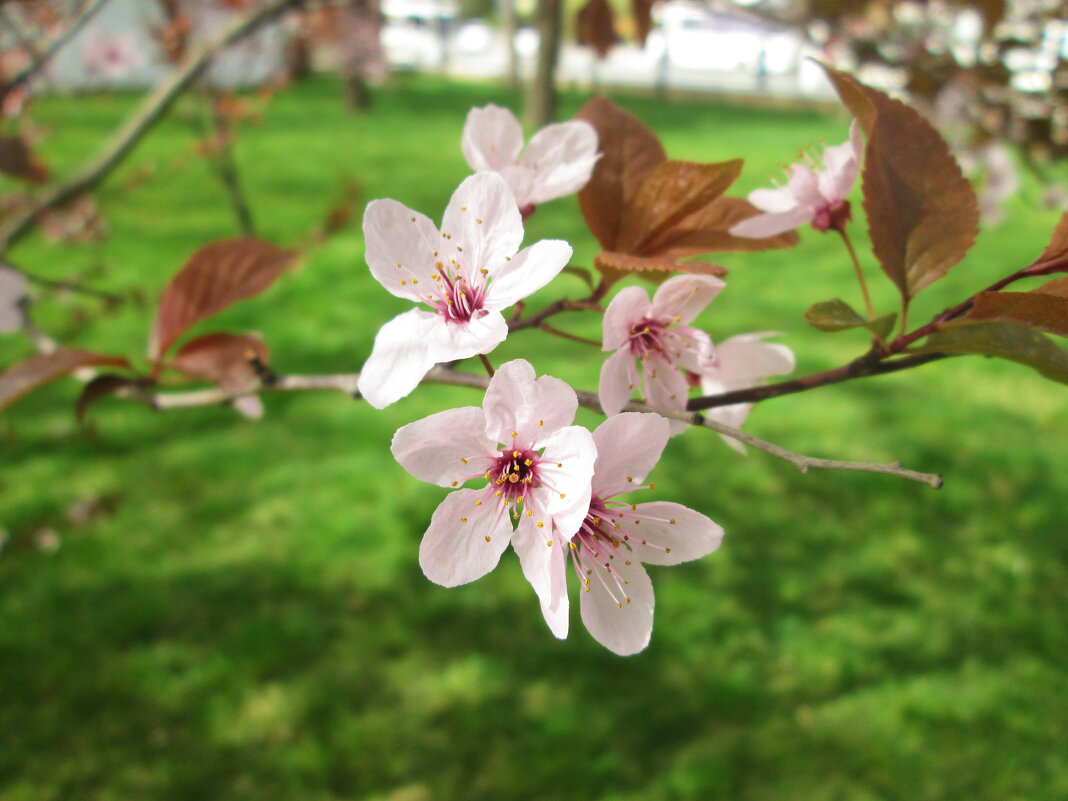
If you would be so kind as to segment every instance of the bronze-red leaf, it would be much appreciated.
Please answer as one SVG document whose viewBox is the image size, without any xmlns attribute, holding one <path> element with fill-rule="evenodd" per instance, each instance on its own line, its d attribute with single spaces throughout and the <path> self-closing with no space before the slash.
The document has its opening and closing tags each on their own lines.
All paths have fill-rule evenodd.
<svg viewBox="0 0 1068 801">
<path fill-rule="evenodd" d="M 252 360 L 265 364 L 269 361 L 269 350 L 257 334 L 240 335 L 220 332 L 197 337 L 184 344 L 167 365 L 191 377 L 209 380 L 226 390 L 238 391 L 254 384 L 259 376 Z"/>
<path fill-rule="evenodd" d="M 45 384 L 69 374 L 82 367 L 101 366 L 130 366 L 125 358 L 104 355 L 78 348 L 63 348 L 47 354 L 37 354 L 15 365 L 0 375 L 0 409 L 4 408 L 19 398 Z"/>
</svg>

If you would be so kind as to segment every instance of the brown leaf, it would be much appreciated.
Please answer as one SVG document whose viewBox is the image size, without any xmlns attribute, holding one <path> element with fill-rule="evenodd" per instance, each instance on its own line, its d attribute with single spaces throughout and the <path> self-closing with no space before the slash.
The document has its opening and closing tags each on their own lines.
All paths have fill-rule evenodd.
<svg viewBox="0 0 1068 801">
<path fill-rule="evenodd" d="M 197 251 L 164 290 L 150 337 L 149 357 L 157 361 L 190 326 L 221 311 L 238 301 L 252 297 L 266 290 L 294 261 L 296 252 L 282 249 L 267 241 L 253 237 L 241 237 L 212 243 Z"/>
<path fill-rule="evenodd" d="M 1038 290 L 1034 292 L 986 292 L 978 294 L 968 317 L 975 320 L 985 320 L 1015 323 L 1062 336 L 1068 337 L 1068 294 L 1062 295 Z M 1051 282 L 1057 284 L 1062 282 Z"/>
<path fill-rule="evenodd" d="M 727 269 L 722 266 L 702 261 L 689 261 L 683 262 L 661 257 L 645 257 L 610 251 L 602 251 L 594 258 L 594 265 L 602 272 L 614 272 L 618 275 L 634 272 L 663 272 L 665 277 L 672 272 L 681 272 L 721 277 L 727 275 Z"/>
<path fill-rule="evenodd" d="M 639 255 L 649 255 L 658 253 L 672 242 L 674 227 L 714 202 L 740 175 L 743 163 L 740 158 L 731 161 L 709 164 L 672 160 L 659 163 L 644 175 L 638 192 L 624 210 L 621 230 L 616 245 L 618 250 Z"/>
<path fill-rule="evenodd" d="M 612 47 L 618 40 L 614 27 L 614 12 L 606 0 L 590 0 L 577 12 L 575 20 L 578 44 L 592 47 L 597 54 L 599 58 L 604 58 Z"/>
<path fill-rule="evenodd" d="M 19 398 L 43 385 L 66 375 L 82 367 L 95 366 L 130 366 L 125 358 L 108 356 L 77 348 L 65 348 L 46 354 L 38 354 L 12 367 L 0 376 L 0 410 Z"/>
<path fill-rule="evenodd" d="M 4 173 L 17 178 L 39 183 L 46 181 L 48 177 L 48 170 L 44 163 L 32 150 L 27 142 L 21 136 L 0 136 L 0 173 Z"/>
<path fill-rule="evenodd" d="M 907 301 L 958 263 L 971 247 L 978 232 L 979 211 L 976 196 L 942 137 L 918 112 L 882 92 L 863 85 L 850 76 L 823 65 L 840 96 L 868 136 L 865 149 L 862 187 L 873 250 L 886 274 L 891 278 Z"/>
<path fill-rule="evenodd" d="M 1048 282 L 1035 290 L 1035 292 L 1055 296 L 1061 298 L 1068 298 L 1068 277 L 1062 277 Z"/>
<path fill-rule="evenodd" d="M 114 394 L 122 389 L 139 386 L 141 381 L 114 374 L 103 374 L 94 378 L 84 387 L 75 407 L 75 415 L 80 425 L 84 424 L 86 415 L 90 406 L 97 401 Z"/>
<path fill-rule="evenodd" d="M 1068 254 L 1068 212 L 1065 212 L 1061 217 L 1052 235 L 1049 243 L 1035 262 L 1048 262 L 1062 257 Z"/>
<path fill-rule="evenodd" d="M 603 154 L 596 164 L 589 182 L 578 194 L 580 210 L 591 232 L 605 250 L 616 250 L 625 209 L 633 200 L 640 188 L 643 176 L 656 165 L 666 160 L 666 155 L 659 141 L 650 129 L 634 116 L 621 110 L 604 97 L 598 96 L 591 99 L 576 116 L 592 124 L 597 132 L 600 150 Z"/>
<path fill-rule="evenodd" d="M 223 390 L 238 391 L 257 383 L 258 373 L 252 362 L 254 358 L 265 365 L 269 359 L 269 351 L 259 336 L 254 334 L 240 335 L 225 333 L 211 333 L 191 340 L 182 346 L 168 365 L 192 377 L 205 379 L 217 383 Z"/>
<path fill-rule="evenodd" d="M 733 236 L 728 232 L 734 225 L 761 212 L 744 198 L 721 197 L 680 221 L 671 230 L 671 243 L 659 243 L 662 248 L 660 255 L 664 257 L 679 258 L 703 253 L 736 252 L 758 252 L 770 249 L 792 247 L 799 242 L 799 235 L 793 230 L 771 237 L 760 239 Z"/>
<path fill-rule="evenodd" d="M 655 0 L 632 0 L 632 13 L 636 29 L 635 32 L 635 39 L 640 48 L 644 48 L 647 37 L 652 28 L 652 17 L 651 13 L 653 4 Z"/>
</svg>

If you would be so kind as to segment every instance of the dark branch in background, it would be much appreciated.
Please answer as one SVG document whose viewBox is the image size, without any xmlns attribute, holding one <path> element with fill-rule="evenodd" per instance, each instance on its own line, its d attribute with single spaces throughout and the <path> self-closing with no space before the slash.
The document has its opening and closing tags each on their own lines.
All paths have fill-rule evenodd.
<svg viewBox="0 0 1068 801">
<path fill-rule="evenodd" d="M 96 157 L 91 160 L 70 178 L 45 190 L 32 207 L 0 230 L 0 255 L 31 231 L 40 212 L 61 204 L 94 187 L 122 162 L 154 124 L 159 121 L 179 95 L 191 84 L 208 65 L 213 54 L 218 50 L 232 44 L 290 7 L 300 4 L 301 0 L 275 0 L 262 8 L 237 21 L 217 38 L 187 55 L 171 74 L 154 89 Z"/>
<path fill-rule="evenodd" d="M 255 229 L 249 205 L 241 185 L 233 151 L 233 125 L 220 110 L 215 93 L 206 89 L 201 94 L 208 124 L 202 127 L 203 134 L 208 141 L 209 152 L 206 157 L 211 165 L 224 188 L 242 234 L 246 236 L 255 236 Z"/>
<path fill-rule="evenodd" d="M 109 0 L 92 0 L 92 2 L 84 2 L 68 23 L 66 28 L 49 41 L 42 50 L 34 53 L 33 61 L 19 72 L 5 85 L 0 88 L 0 102 L 10 92 L 32 79 L 69 40 L 74 37 L 89 19 L 104 7 Z M 6 21 L 6 12 L 0 12 L 4 14 Z"/>
<path fill-rule="evenodd" d="M 19 273 L 29 282 L 52 289 L 72 292 L 98 298 L 108 304 L 117 305 L 125 300 L 124 296 L 118 294 L 86 287 L 75 282 L 51 279 L 28 272 L 0 256 L 0 265 Z"/>
</svg>

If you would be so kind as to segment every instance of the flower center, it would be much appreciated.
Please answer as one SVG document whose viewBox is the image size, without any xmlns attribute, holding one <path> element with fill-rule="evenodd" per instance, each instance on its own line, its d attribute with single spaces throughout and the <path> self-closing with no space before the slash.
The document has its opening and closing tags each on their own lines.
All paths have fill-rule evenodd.
<svg viewBox="0 0 1068 801">
<path fill-rule="evenodd" d="M 542 485 L 537 479 L 539 455 L 534 451 L 527 449 L 502 450 L 487 475 L 494 483 L 501 494 L 507 501 L 514 501 L 523 497 L 532 488 L 537 488 Z"/>
<path fill-rule="evenodd" d="M 458 271 L 450 278 L 441 262 L 437 262 L 438 273 L 441 279 L 438 287 L 441 295 L 431 303 L 435 309 L 447 322 L 458 323 L 465 323 L 474 318 L 484 316 L 485 286 L 471 287 Z"/>
<path fill-rule="evenodd" d="M 664 321 L 652 318 L 645 318 L 632 326 L 629 333 L 628 345 L 632 354 L 640 358 L 647 358 L 652 355 L 660 354 L 664 351 L 665 343 L 665 332 L 667 325 Z"/>
</svg>

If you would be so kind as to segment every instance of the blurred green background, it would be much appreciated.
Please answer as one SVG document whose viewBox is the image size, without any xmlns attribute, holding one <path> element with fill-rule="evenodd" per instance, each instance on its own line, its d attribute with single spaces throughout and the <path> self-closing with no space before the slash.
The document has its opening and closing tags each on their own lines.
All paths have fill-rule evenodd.
<svg viewBox="0 0 1068 801">
<path fill-rule="evenodd" d="M 470 390 L 429 386 L 382 412 L 338 394 L 265 396 L 266 418 L 250 423 L 226 407 L 159 414 L 129 403 L 105 400 L 91 411 L 91 431 L 79 431 L 72 414 L 76 382 L 57 382 L 0 415 L 0 523 L 10 534 L 0 558 L 0 800 L 67 799 L 641 799 L 1062 799 L 1068 796 L 1068 628 L 1068 394 L 1022 366 L 964 357 L 910 371 L 769 401 L 753 412 L 746 429 L 804 454 L 889 462 L 946 475 L 943 491 L 889 477 L 798 471 L 759 452 L 741 458 L 706 431 L 673 439 L 654 475 L 659 498 L 691 504 L 726 528 L 723 548 L 698 563 L 651 570 L 658 598 L 652 645 L 637 657 L 619 659 L 590 639 L 573 609 L 571 638 L 553 639 L 510 551 L 495 572 L 474 584 L 448 591 L 424 580 L 417 563 L 418 543 L 443 490 L 410 479 L 388 454 L 396 427 L 443 408 L 480 402 Z M 280 373 L 359 370 L 378 327 L 406 307 L 369 278 L 358 224 L 364 201 L 390 196 L 437 219 L 467 169 L 458 145 L 467 108 L 492 101 L 518 108 L 519 98 L 490 87 L 403 76 L 363 116 L 345 112 L 338 83 L 322 78 L 280 92 L 262 124 L 243 126 L 234 150 L 261 235 L 284 245 L 298 244 L 337 201 L 346 175 L 362 186 L 353 226 L 307 253 L 300 270 L 198 330 L 261 331 Z M 66 247 L 31 238 L 11 255 L 28 270 L 145 297 L 107 313 L 86 297 L 41 291 L 35 320 L 63 342 L 141 358 L 159 291 L 196 248 L 237 231 L 223 191 L 202 159 L 192 158 L 197 110 L 183 102 L 99 193 L 110 235 L 101 243 Z M 837 296 L 861 304 L 841 243 L 806 229 L 794 251 L 720 257 L 730 271 L 727 288 L 697 321 L 718 339 L 746 331 L 777 331 L 798 356 L 798 375 L 837 366 L 865 349 L 863 334 L 820 334 L 802 323 L 807 306 Z M 626 95 L 615 98 L 660 134 L 670 157 L 709 161 L 744 156 L 748 163 L 735 195 L 762 185 L 808 143 L 845 141 L 849 121 L 837 111 L 754 108 Z M 1002 226 L 984 233 L 968 259 L 917 299 L 910 318 L 918 322 L 1035 258 L 1058 216 L 1039 207 L 1040 188 L 1027 180 Z M 59 175 L 93 152 L 136 101 L 123 95 L 43 100 L 33 114 L 50 131 L 40 148 Z M 583 389 L 595 389 L 602 355 L 591 348 L 525 331 L 494 353 L 495 363 L 519 356 Z M 596 249 L 571 197 L 540 207 L 528 225 L 527 243 L 548 236 L 573 242 L 576 264 L 590 264 Z M 895 294 L 866 250 L 863 223 L 853 226 L 879 309 L 895 310 Z M 584 292 L 578 279 L 564 275 L 531 303 Z M 0 342 L 0 364 L 30 355 L 30 343 L 10 335 Z M 597 337 L 599 321 L 576 314 L 556 321 L 566 329 Z M 586 98 L 566 93 L 563 114 L 572 115 Z"/>
</svg>

